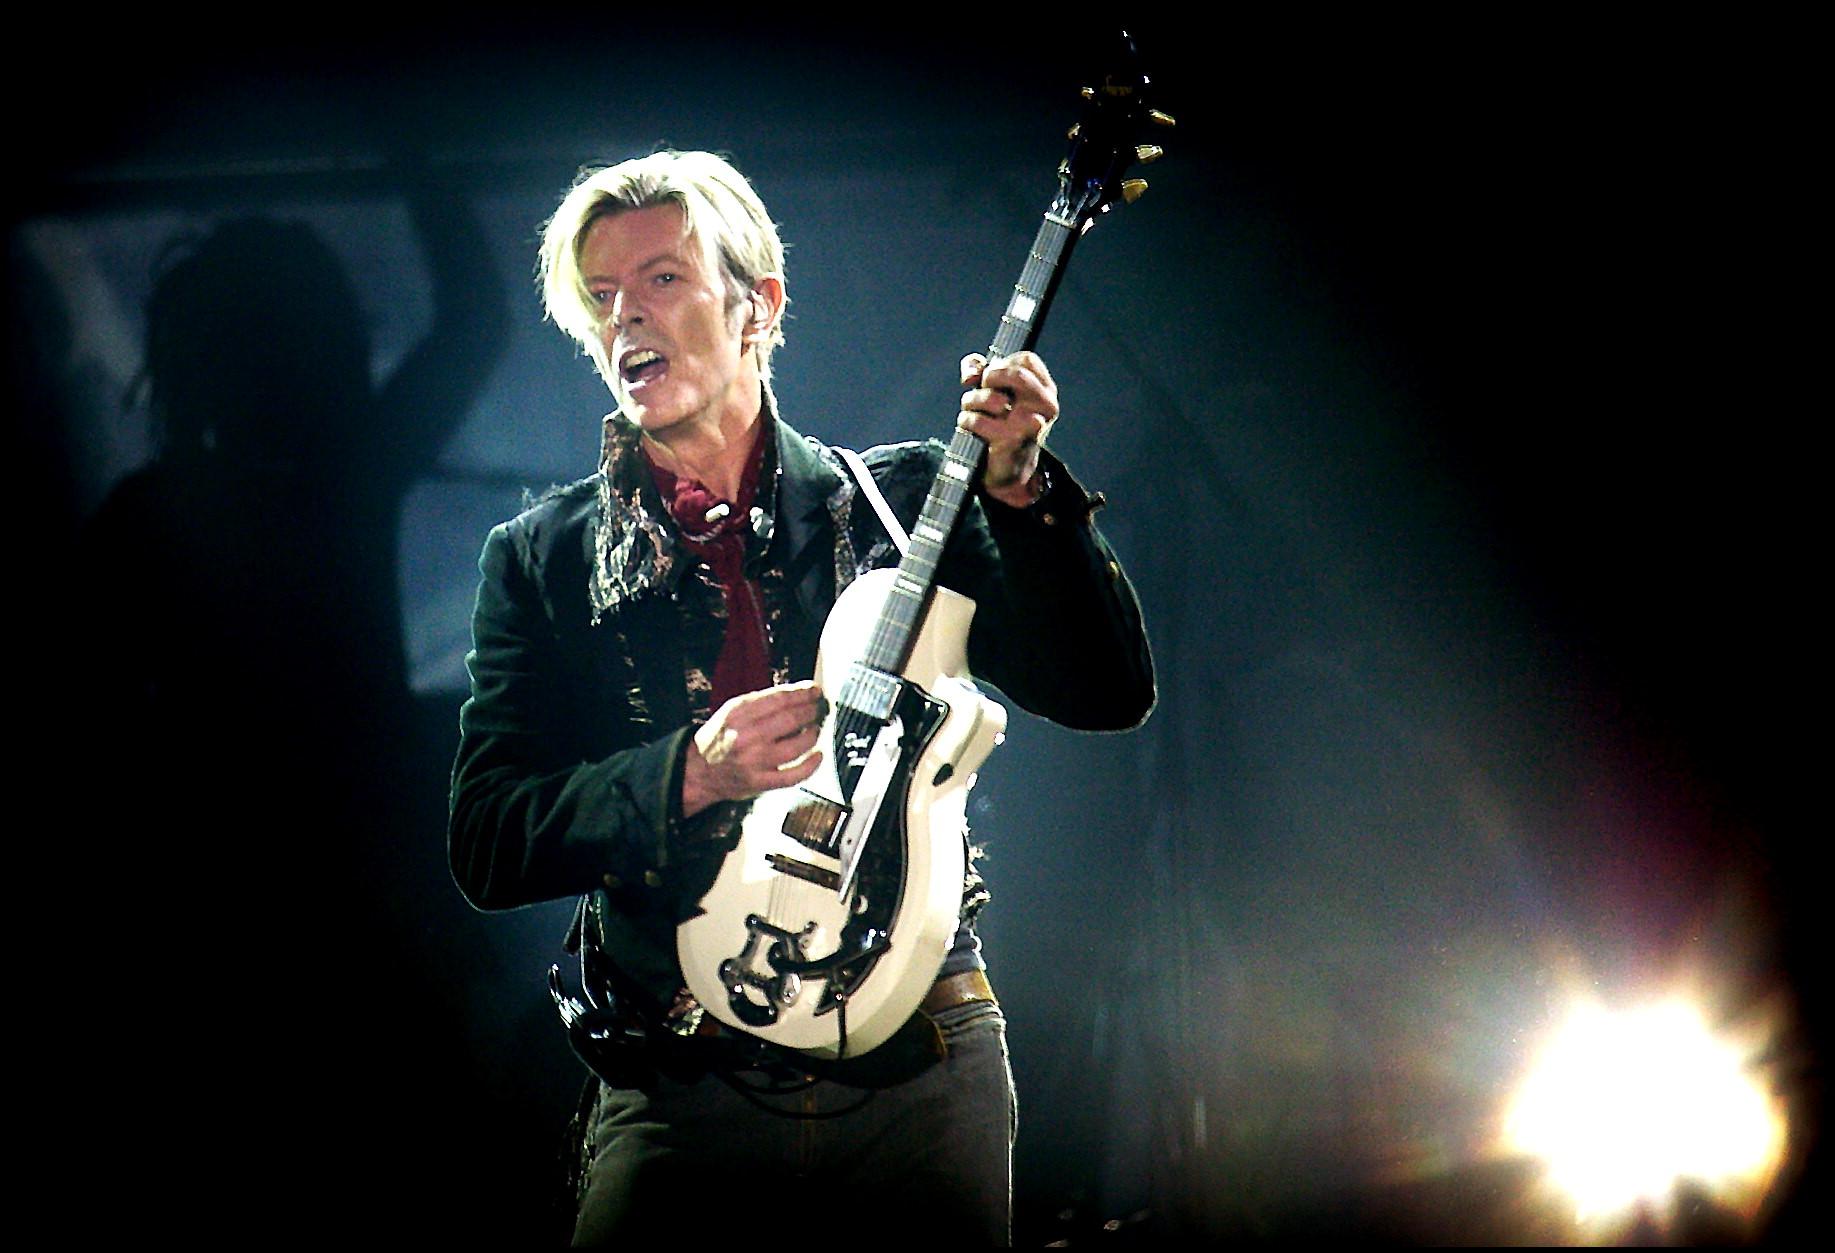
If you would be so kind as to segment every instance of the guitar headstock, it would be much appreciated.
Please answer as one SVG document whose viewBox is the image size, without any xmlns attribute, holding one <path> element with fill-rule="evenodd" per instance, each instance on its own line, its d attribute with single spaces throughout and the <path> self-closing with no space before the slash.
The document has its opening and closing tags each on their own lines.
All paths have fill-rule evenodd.
<svg viewBox="0 0 1835 1253">
<path fill-rule="evenodd" d="M 1070 148 L 1058 171 L 1062 187 L 1052 211 L 1080 232 L 1088 229 L 1097 217 L 1111 210 L 1118 203 L 1133 203 L 1147 187 L 1145 179 L 1123 177 L 1136 165 L 1155 161 L 1164 150 L 1147 140 L 1154 131 L 1174 126 L 1174 118 L 1150 106 L 1149 83 L 1133 40 L 1124 30 L 1116 64 L 1099 85 L 1082 89 L 1084 107 L 1079 121 L 1069 130 Z"/>
</svg>

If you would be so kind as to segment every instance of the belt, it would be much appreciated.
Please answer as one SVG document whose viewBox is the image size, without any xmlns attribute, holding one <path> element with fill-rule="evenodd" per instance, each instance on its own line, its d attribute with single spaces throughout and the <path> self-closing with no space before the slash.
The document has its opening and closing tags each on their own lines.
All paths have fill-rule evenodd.
<svg viewBox="0 0 1835 1253">
<path fill-rule="evenodd" d="M 998 1003 L 985 970 L 974 969 L 939 978 L 925 995 L 917 1011 L 931 1017 L 962 1005 L 977 1002 Z M 704 1037 L 733 1035 L 735 1031 L 708 1014 L 703 1017 L 694 1034 Z"/>
<path fill-rule="evenodd" d="M 614 1087 L 640 1087 L 659 1071 L 685 1083 L 714 1071 L 779 1070 L 806 1078 L 815 1072 L 850 1086 L 874 1089 L 905 1081 L 949 1055 L 949 1046 L 933 1017 L 964 1005 L 997 1002 L 984 970 L 971 970 L 937 979 L 916 1012 L 892 1038 L 867 1054 L 827 1064 L 777 1051 L 776 1047 L 728 1028 L 706 1014 L 691 1035 L 678 1036 L 638 1014 L 630 1002 L 617 1002 L 587 1018 L 569 1023 L 569 1039 L 588 1066 Z"/>
<path fill-rule="evenodd" d="M 979 1002 L 998 1003 L 984 969 L 974 969 L 939 978 L 919 1005 L 920 1012 L 932 1016 L 964 1004 Z"/>
</svg>

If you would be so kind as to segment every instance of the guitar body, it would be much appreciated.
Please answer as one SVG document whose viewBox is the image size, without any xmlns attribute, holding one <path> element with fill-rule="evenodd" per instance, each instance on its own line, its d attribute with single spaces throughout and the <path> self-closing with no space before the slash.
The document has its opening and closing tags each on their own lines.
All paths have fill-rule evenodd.
<svg viewBox="0 0 1835 1253">
<path fill-rule="evenodd" d="M 831 706 L 821 737 L 824 763 L 809 781 L 755 797 L 742 820 L 739 841 L 701 902 L 702 912 L 677 928 L 678 954 L 688 989 L 715 1019 L 768 1041 L 825 1058 L 863 1054 L 891 1036 L 915 1011 L 932 984 L 956 934 L 966 867 L 966 807 L 973 776 L 1005 730 L 1007 711 L 967 679 L 966 641 L 975 606 L 968 598 L 938 587 L 910 652 L 879 747 L 891 774 L 876 813 L 861 821 L 856 869 L 848 871 L 847 800 L 837 768 L 848 753 L 847 732 L 836 724 L 848 678 L 862 658 L 899 572 L 887 568 L 861 576 L 840 595 L 823 629 L 816 678 Z"/>
</svg>

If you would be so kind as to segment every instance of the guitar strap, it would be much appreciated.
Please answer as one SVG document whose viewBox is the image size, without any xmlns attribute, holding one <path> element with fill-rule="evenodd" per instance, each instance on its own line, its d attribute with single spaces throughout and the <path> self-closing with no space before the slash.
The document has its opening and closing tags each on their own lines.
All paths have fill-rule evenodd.
<svg viewBox="0 0 1835 1253">
<path fill-rule="evenodd" d="M 840 457 L 858 482 L 860 488 L 884 526 L 902 558 L 910 545 L 908 534 L 893 512 L 860 454 L 850 449 L 837 447 L 832 450 Z"/>
</svg>

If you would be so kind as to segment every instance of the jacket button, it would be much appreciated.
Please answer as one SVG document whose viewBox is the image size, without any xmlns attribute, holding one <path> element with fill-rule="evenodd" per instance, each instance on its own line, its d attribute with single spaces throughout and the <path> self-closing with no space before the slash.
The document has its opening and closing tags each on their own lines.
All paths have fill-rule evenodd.
<svg viewBox="0 0 1835 1253">
<path fill-rule="evenodd" d="M 602 876 L 602 880 L 605 888 L 609 890 L 617 890 L 623 886 L 622 880 L 618 876 L 608 873 Z"/>
<path fill-rule="evenodd" d="M 662 886 L 663 882 L 663 876 L 659 871 L 652 869 L 647 869 L 644 873 L 643 878 L 646 885 L 653 888 Z"/>
</svg>

